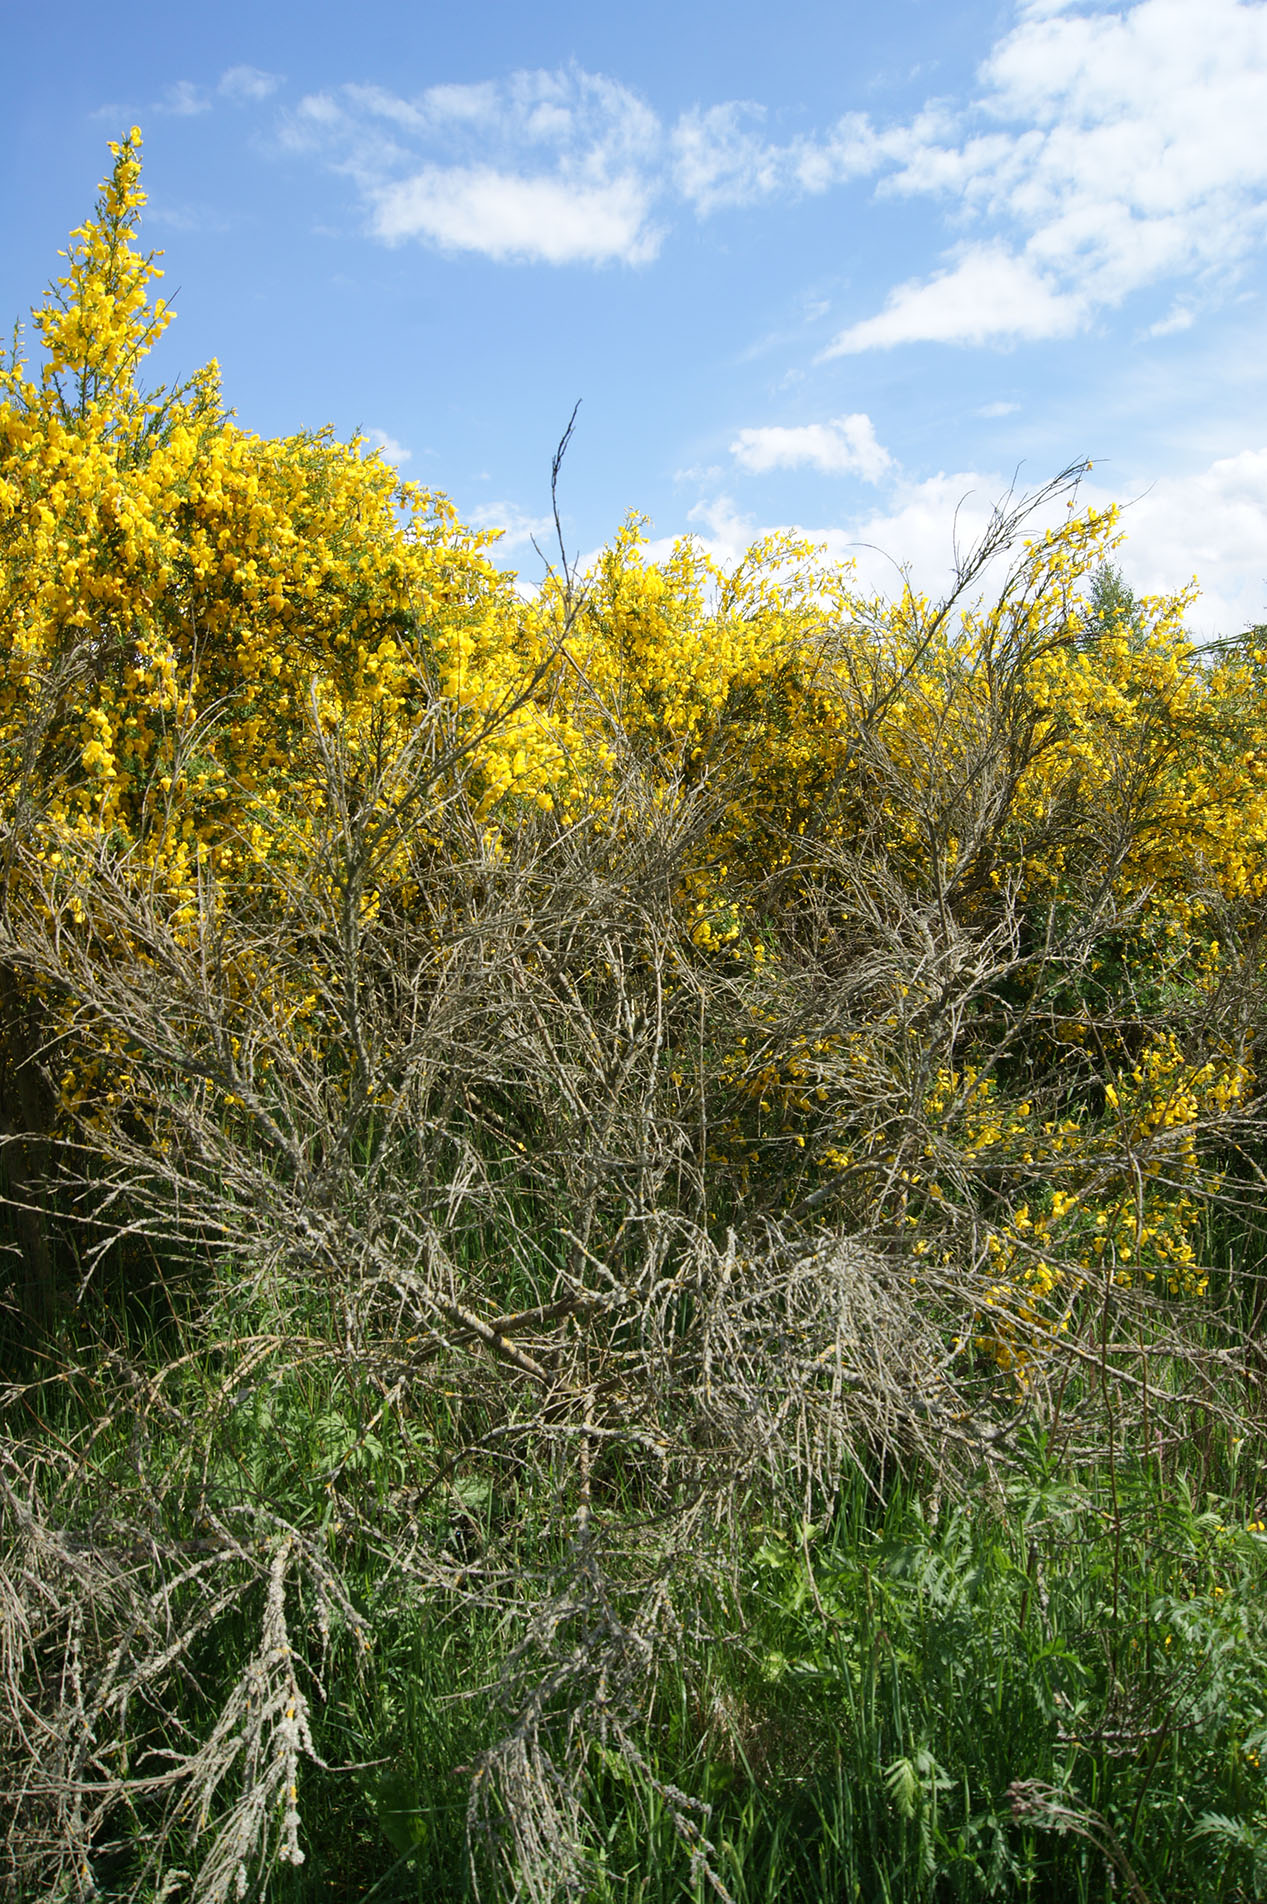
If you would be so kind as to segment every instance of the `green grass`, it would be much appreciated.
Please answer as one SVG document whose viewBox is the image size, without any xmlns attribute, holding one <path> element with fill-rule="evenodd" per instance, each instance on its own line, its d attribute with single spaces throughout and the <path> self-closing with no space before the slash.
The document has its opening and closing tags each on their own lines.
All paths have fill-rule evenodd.
<svg viewBox="0 0 1267 1904">
<path fill-rule="evenodd" d="M 585 1900 L 598 1904 L 661 1904 L 716 1896 L 667 1800 L 670 1788 L 690 1801 L 712 1869 L 735 1904 L 938 1904 L 987 1898 L 1029 1904 L 1103 1904 L 1136 1884 L 1148 1904 L 1241 1904 L 1267 1896 L 1267 1551 L 1261 1448 L 1213 1428 L 1170 1450 L 1165 1462 L 1122 1451 L 1073 1464 L 1061 1433 L 1031 1436 L 956 1492 L 914 1469 L 854 1469 L 811 1528 L 754 1526 L 730 1588 L 701 1575 L 673 1664 L 662 1670 L 640 1734 L 642 1770 L 595 1745 L 588 1761 Z M 177 1414 L 151 1413 L 145 1432 L 147 1474 L 190 1477 L 162 1490 L 168 1535 L 184 1538 L 198 1476 L 208 1475 L 219 1502 L 261 1501 L 338 1548 L 340 1574 L 373 1639 L 367 1654 L 337 1631 L 327 1652 L 304 1629 L 316 1748 L 328 1766 L 301 1771 L 304 1865 L 273 1869 L 263 1895 L 286 1904 L 445 1904 L 473 1898 L 466 1831 L 471 1766 L 505 1727 L 495 1690 L 516 1630 L 499 1611 L 450 1606 L 385 1573 L 367 1526 L 434 1457 L 426 1422 L 380 1406 L 379 1390 L 342 1374 L 334 1355 L 286 1360 L 225 1391 L 231 1343 L 209 1361 L 193 1355 L 163 1391 Z M 181 1322 L 172 1308 L 122 1310 L 104 1289 L 66 1329 L 84 1373 L 41 1389 L 22 1432 L 83 1450 L 81 1517 L 136 1481 L 137 1412 L 116 1393 L 107 1426 L 89 1344 L 98 1327 L 137 1365 L 177 1367 Z M 500 1501 L 477 1469 L 417 1509 L 433 1544 L 458 1541 L 466 1514 L 513 1547 L 526 1573 L 556 1566 L 562 1537 L 537 1504 Z M 258 1641 L 258 1595 L 227 1611 L 171 1692 L 171 1729 L 204 1727 Z M 129 1898 L 150 1826 L 143 1802 L 95 1873 L 103 1898 Z M 1018 1819 L 1011 1791 L 1028 1780 L 1057 1793 L 1062 1812 Z M 341 1495 L 358 1508 L 346 1537 L 331 1531 Z M 193 1452 L 180 1420 L 199 1423 L 208 1456 Z"/>
<path fill-rule="evenodd" d="M 1107 1899 L 1113 1845 L 1152 1903 L 1227 1904 L 1267 1893 L 1267 1698 L 1267 1536 L 1246 1532 L 1247 1501 L 1190 1498 L 1182 1483 L 1141 1465 L 1070 1480 L 1034 1442 L 1018 1470 L 933 1510 L 913 1483 L 892 1483 L 881 1500 L 855 1477 L 824 1528 L 755 1532 L 738 1611 L 700 1590 L 701 1637 L 660 1682 L 645 1734 L 646 1777 L 599 1750 L 591 1760 L 587 1897 L 599 1904 L 661 1904 L 713 1895 L 676 1830 L 662 1788 L 672 1785 L 696 1801 L 715 1870 L 737 1904 L 853 1899 L 869 1904 L 995 1898 L 1039 1904 L 1090 1904 Z M 465 1767 L 496 1732 L 489 1694 L 505 1645 L 497 1623 L 400 1612 L 381 1618 L 375 1655 L 365 1672 L 330 1679 L 317 1745 L 333 1764 L 376 1759 L 362 1772 L 305 1773 L 306 1866 L 273 1879 L 268 1894 L 292 1904 L 376 1896 L 390 1903 L 468 1898 Z M 1025 1779 L 1055 1787 L 1074 1823 L 1062 1831 L 1016 1821 L 1008 1790 Z"/>
</svg>

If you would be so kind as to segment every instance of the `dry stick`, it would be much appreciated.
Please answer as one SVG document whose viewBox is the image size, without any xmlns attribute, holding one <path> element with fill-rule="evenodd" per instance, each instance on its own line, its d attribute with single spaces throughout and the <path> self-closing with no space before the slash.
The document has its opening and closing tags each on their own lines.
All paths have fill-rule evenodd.
<svg viewBox="0 0 1267 1904">
<path fill-rule="evenodd" d="M 1038 1780 L 1017 1780 L 1007 1790 L 1016 1822 L 1030 1822 L 1042 1829 L 1073 1833 L 1085 1839 L 1112 1861 L 1127 1884 L 1134 1904 L 1151 1904 L 1119 1840 L 1106 1819 L 1099 1812 L 1075 1810 L 1064 1802 L 1064 1796 L 1057 1788 Z"/>
<path fill-rule="evenodd" d="M 436 1309 L 483 1342 L 498 1355 L 545 1385 L 553 1387 L 557 1385 L 557 1379 L 550 1371 L 524 1350 L 520 1349 L 510 1338 L 477 1316 L 468 1308 L 457 1302 L 433 1298 Z"/>
<path fill-rule="evenodd" d="M 1115 1700 L 1117 1691 L 1117 1660 L 1118 1656 L 1121 1549 L 1122 1527 L 1116 1461 L 1116 1409 L 1109 1395 L 1107 1349 L 1109 1301 L 1113 1285 L 1111 1265 L 1106 1261 L 1101 1326 L 1101 1351 L 1100 1370 L 1101 1390 L 1108 1428 L 1108 1458 L 1112 1506 L 1113 1542 L 1113 1575 L 1110 1668 L 1111 1676 L 1110 1697 Z M 1143 1386 L 1147 1397 L 1146 1376 Z"/>
</svg>

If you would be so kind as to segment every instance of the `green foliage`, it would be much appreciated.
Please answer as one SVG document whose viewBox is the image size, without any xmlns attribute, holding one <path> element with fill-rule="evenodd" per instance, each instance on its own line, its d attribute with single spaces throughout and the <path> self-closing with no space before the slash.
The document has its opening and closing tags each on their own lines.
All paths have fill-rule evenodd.
<svg viewBox="0 0 1267 1904">
<path fill-rule="evenodd" d="M 1084 618 L 1082 640 L 1084 645 L 1104 636 L 1116 636 L 1138 642 L 1145 632 L 1146 620 L 1144 608 L 1125 581 L 1120 568 L 1105 561 L 1092 574 L 1088 597 L 1087 613 Z"/>
<path fill-rule="evenodd" d="M 1056 1440 L 1028 1438 L 1014 1459 L 948 1494 L 933 1476 L 855 1473 L 817 1524 L 752 1527 L 737 1603 L 701 1584 L 678 1658 L 657 1679 L 641 1767 L 602 1746 L 591 1747 L 582 1840 L 583 1896 L 597 1904 L 662 1904 L 717 1895 L 690 1858 L 699 1849 L 735 1904 L 813 1904 L 828 1897 L 901 1904 L 983 1899 L 1100 1903 L 1116 1858 L 1151 1898 L 1222 1904 L 1264 1896 L 1267 1835 L 1267 1541 L 1252 1496 L 1194 1496 L 1180 1466 L 1125 1461 L 1072 1473 Z M 374 1642 L 368 1655 L 338 1631 L 310 1660 L 316 1754 L 305 1802 L 306 1863 L 275 1874 L 266 1894 L 287 1904 L 380 1898 L 391 1904 L 469 1900 L 466 1773 L 499 1729 L 494 1688 L 511 1646 L 505 1619 L 453 1600 L 447 1613 L 381 1573 L 371 1538 L 346 1576 Z M 344 1499 L 373 1515 L 411 1470 L 411 1425 L 388 1416 L 335 1376 L 294 1374 L 290 1382 L 260 1386 L 213 1439 L 224 1473 L 296 1526 L 328 1531 Z M 198 1722 L 197 1689 L 234 1678 L 255 1644 L 249 1609 L 228 1614 L 193 1659 L 185 1716 Z M 91 1451 L 102 1499 L 128 1460 L 132 1426 L 122 1411 L 95 1431 Z M 487 1484 L 474 1477 L 431 1511 L 452 1541 L 490 1507 Z M 525 1572 L 563 1559 L 560 1531 L 525 1517 L 514 1536 Z M 143 1840 L 121 1838 L 97 1868 L 103 1896 L 126 1898 Z M 47 1423 L 67 1441 L 94 1396 L 91 1382 Z M 1015 1788 L 1031 1783 L 1051 1793 L 1043 1816 L 1019 1816 Z M 220 1383 L 191 1368 L 206 1408 Z M 687 1836 L 669 1793 L 687 1806 L 699 1837 Z"/>
</svg>

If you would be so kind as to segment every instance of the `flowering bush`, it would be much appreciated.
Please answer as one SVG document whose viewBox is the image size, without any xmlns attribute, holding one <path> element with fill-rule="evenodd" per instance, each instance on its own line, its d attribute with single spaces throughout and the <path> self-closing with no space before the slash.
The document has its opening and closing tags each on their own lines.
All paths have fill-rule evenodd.
<svg viewBox="0 0 1267 1904">
<path fill-rule="evenodd" d="M 1260 1156 L 1261 923 L 1267 890 L 1267 655 L 1252 635 L 1203 653 L 1184 634 L 1185 596 L 1121 605 L 1102 581 L 1115 515 L 1076 509 L 1070 478 L 997 515 L 947 600 L 869 598 L 807 542 L 771 536 L 728 572 L 688 540 L 654 563 L 633 517 L 586 574 L 553 573 L 527 598 L 447 503 L 328 433 L 261 440 L 224 411 L 214 364 L 174 389 L 146 393 L 138 377 L 169 318 L 138 242 L 140 137 L 132 131 L 35 322 L 45 357 L 37 375 L 15 354 L 0 381 L 0 812 L 5 848 L 0 940 L 11 1203 L 85 1225 L 96 1254 L 153 1237 L 198 1267 L 194 1347 L 102 1410 L 138 1410 L 136 1502 L 111 1505 L 114 1552 L 150 1554 L 156 1578 L 76 1574 L 57 1614 L 101 1650 L 72 1686 L 47 1673 L 45 1615 L 14 1617 L 13 1736 L 62 1740 L 32 1858 L 81 1860 L 121 1796 L 155 1807 L 154 1859 L 210 1833 L 203 1897 L 219 1899 L 269 1841 L 298 1856 L 297 1764 L 313 1747 L 289 1662 L 288 1598 L 364 1642 L 342 1560 L 358 1540 L 427 1592 L 502 1604 L 525 1635 L 507 1670 L 507 1733 L 481 1762 L 472 1811 L 501 1828 L 529 1895 L 579 1867 L 585 1726 L 638 1767 L 639 1685 L 675 1632 L 674 1592 L 767 1509 L 832 1496 L 842 1464 L 875 1444 L 942 1463 L 996 1449 L 1015 1407 L 1062 1410 L 1071 1381 L 1122 1435 L 1188 1405 L 1142 1365 L 1188 1366 L 1220 1330 L 1222 1363 L 1255 1378 L 1242 1317 L 1211 1278 L 1210 1230 Z M 225 1416 L 296 1369 L 374 1396 L 372 1417 L 296 1480 L 290 1520 L 223 1466 Z M 201 1744 L 171 1732 L 162 1774 L 121 1785 L 108 1767 L 135 1697 L 162 1733 L 164 1677 L 251 1590 L 264 1594 L 268 1630 Z M 448 1496 L 459 1458 L 474 1494 L 574 1528 L 558 1585 L 527 1586 L 504 1524 L 466 1514 L 464 1540 L 413 1508 Z M 54 1456 L 29 1449 L 11 1595 L 64 1565 Z M 52 1340 L 71 1277 L 32 1227 L 26 1241 L 26 1317 Z M 343 1487 L 394 1408 L 411 1417 L 375 1520 Z M 157 1631 L 194 1539 L 209 1541 L 204 1608 L 175 1642 Z M 252 1674 L 269 1680 L 242 1796 L 214 1822 Z M 174 1438 L 166 1388 L 206 1364 L 218 1385 Z M 570 1757 L 554 1765 L 548 1728 L 563 1712 Z M 1024 539 L 1059 494 L 1065 519 Z"/>
</svg>

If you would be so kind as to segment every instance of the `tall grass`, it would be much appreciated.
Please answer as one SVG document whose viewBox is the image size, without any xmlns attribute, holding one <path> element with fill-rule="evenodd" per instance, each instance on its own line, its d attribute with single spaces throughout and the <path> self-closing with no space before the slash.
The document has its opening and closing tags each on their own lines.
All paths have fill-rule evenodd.
<svg viewBox="0 0 1267 1904">
<path fill-rule="evenodd" d="M 648 1684 L 640 1763 L 592 1738 L 582 1744 L 574 1894 L 601 1904 L 657 1904 L 727 1895 L 740 1904 L 849 1899 L 895 1904 L 988 1898 L 1095 1904 L 1114 1895 L 1223 1904 L 1267 1893 L 1267 1503 L 1262 1465 L 1235 1433 L 1091 1463 L 1069 1457 L 1083 1396 L 1069 1391 L 1062 1422 L 1018 1430 L 1015 1444 L 957 1481 L 927 1464 L 862 1457 L 813 1522 L 752 1520 L 731 1586 L 701 1575 L 672 1652 Z M 181 1322 L 170 1313 L 124 1341 L 108 1291 L 80 1320 L 80 1380 L 38 1391 L 41 1434 L 79 1455 L 81 1496 L 105 1515 L 111 1490 L 127 1485 L 143 1431 L 151 1480 L 187 1458 L 180 1422 L 222 1408 L 205 1446 L 221 1507 L 234 1489 L 319 1544 L 346 1511 L 358 1531 L 344 1548 L 341 1581 L 373 1643 L 353 1644 L 347 1631 L 300 1641 L 316 1761 L 305 1770 L 304 1864 L 274 1869 L 266 1893 L 282 1903 L 471 1899 L 498 1879 L 495 1846 L 469 1860 L 470 1771 L 505 1729 L 505 1677 L 518 1637 L 508 1606 L 418 1593 L 416 1581 L 384 1569 L 373 1522 L 400 1511 L 400 1490 L 417 1470 L 417 1424 L 320 1360 L 243 1383 L 223 1412 L 224 1360 L 187 1359 L 165 1426 L 115 1393 L 104 1416 L 102 1365 L 172 1364 Z M 443 1498 L 414 1503 L 419 1536 L 456 1555 L 503 1542 L 531 1595 L 568 1564 L 569 1531 L 520 1500 L 509 1517 L 486 1479 L 472 1473 Z M 131 1735 L 132 1763 L 216 1709 L 258 1649 L 257 1606 L 236 1598 L 186 1653 L 184 1679 Z M 148 1814 L 143 1800 L 96 1847 L 92 1879 L 102 1897 L 158 1896 L 144 1884 Z M 574 1750 L 564 1712 L 547 1721 L 560 1763 Z M 169 1897 L 184 1857 L 177 1828 L 168 1861 Z M 161 1512 L 185 1526 L 171 1496 Z"/>
<path fill-rule="evenodd" d="M 744 1584 L 745 1627 L 712 1626 L 694 1638 L 707 1660 L 703 1672 L 665 1672 L 656 1690 L 649 1779 L 600 1751 L 592 1775 L 586 1896 L 624 1904 L 712 1895 L 658 1789 L 671 1784 L 695 1800 L 717 1873 L 738 1904 L 846 1898 L 898 1903 L 991 1897 L 1089 1904 L 1128 1884 L 1150 1899 L 1229 1900 L 1261 1896 L 1267 1879 L 1267 1787 L 1260 1761 L 1267 1748 L 1267 1534 L 1248 1530 L 1257 1504 L 1246 1496 L 1201 1498 L 1147 1466 L 1066 1478 L 1037 1440 L 1009 1475 L 981 1477 L 986 1495 L 930 1503 L 909 1481 L 876 1494 L 859 1475 L 824 1528 L 763 1532 Z M 392 1881 L 399 1897 L 464 1897 L 460 1796 L 445 1784 L 460 1727 L 434 1665 L 424 1669 L 386 1791 L 415 1807 L 417 1855 Z"/>
</svg>

